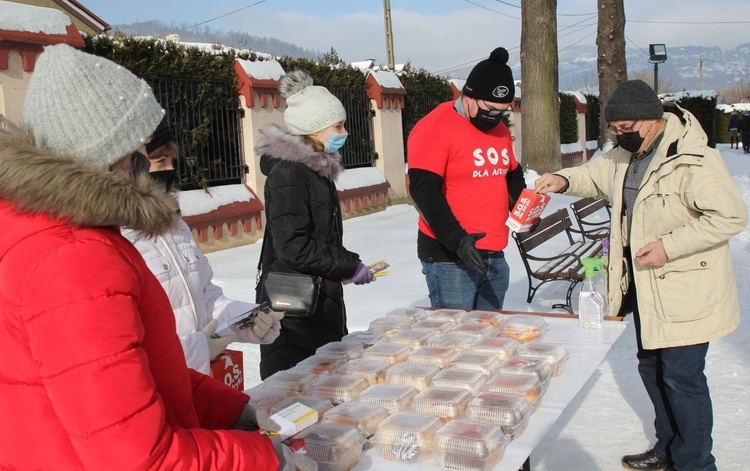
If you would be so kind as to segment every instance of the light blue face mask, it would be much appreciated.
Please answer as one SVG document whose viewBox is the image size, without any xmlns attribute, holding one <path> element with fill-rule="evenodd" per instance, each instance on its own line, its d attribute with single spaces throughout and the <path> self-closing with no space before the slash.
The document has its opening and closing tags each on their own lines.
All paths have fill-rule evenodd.
<svg viewBox="0 0 750 471">
<path fill-rule="evenodd" d="M 329 153 L 334 153 L 341 149 L 347 140 L 348 134 L 342 134 L 335 132 L 331 132 L 329 139 L 324 143 L 324 150 Z"/>
</svg>

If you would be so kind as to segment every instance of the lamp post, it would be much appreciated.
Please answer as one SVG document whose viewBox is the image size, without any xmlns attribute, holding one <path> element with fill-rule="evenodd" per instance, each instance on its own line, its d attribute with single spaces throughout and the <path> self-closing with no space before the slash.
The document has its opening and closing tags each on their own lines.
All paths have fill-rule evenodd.
<svg viewBox="0 0 750 471">
<path fill-rule="evenodd" d="M 658 95 L 658 64 L 667 61 L 667 52 L 665 44 L 649 44 L 649 51 L 650 57 L 649 62 L 654 63 L 654 90 Z"/>
</svg>

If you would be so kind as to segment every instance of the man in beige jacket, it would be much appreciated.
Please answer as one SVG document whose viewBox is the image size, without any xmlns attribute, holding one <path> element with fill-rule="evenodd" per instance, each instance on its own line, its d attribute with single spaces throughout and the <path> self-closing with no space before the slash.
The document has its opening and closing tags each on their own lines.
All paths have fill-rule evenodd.
<svg viewBox="0 0 750 471">
<path fill-rule="evenodd" d="M 613 214 L 608 265 L 608 298 L 611 315 L 633 311 L 638 347 L 639 373 L 655 409 L 656 443 L 652 449 L 640 454 L 623 456 L 622 463 L 625 468 L 635 470 L 713 471 L 717 469 L 712 452 L 712 405 L 704 371 L 708 342 L 733 332 L 740 323 L 738 297 L 728 240 L 747 225 L 747 208 L 718 151 L 707 146 L 707 137 L 694 115 L 676 105 L 662 105 L 654 91 L 641 80 L 625 81 L 616 89 L 605 108 L 605 117 L 619 144 L 612 150 L 582 166 L 542 175 L 535 183 L 537 193 L 557 192 L 581 196 L 605 198 L 611 202 Z"/>
</svg>

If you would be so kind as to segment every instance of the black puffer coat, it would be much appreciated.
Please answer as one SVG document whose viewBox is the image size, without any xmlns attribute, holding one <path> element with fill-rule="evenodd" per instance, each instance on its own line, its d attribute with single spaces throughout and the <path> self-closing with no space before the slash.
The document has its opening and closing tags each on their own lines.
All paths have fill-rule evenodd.
<svg viewBox="0 0 750 471">
<path fill-rule="evenodd" d="M 283 319 L 280 336 L 271 345 L 261 345 L 261 378 L 264 379 L 274 373 L 294 366 L 300 361 L 314 354 L 317 348 L 329 342 L 340 340 L 347 332 L 346 317 L 341 280 L 352 277 L 360 260 L 359 255 L 344 248 L 342 238 L 342 219 L 334 180 L 342 171 L 339 154 L 317 152 L 300 136 L 293 135 L 272 124 L 261 131 L 261 139 L 255 150 L 261 155 L 260 169 L 267 178 L 265 185 L 266 239 L 262 262 L 262 270 L 323 276 L 325 293 L 318 302 L 318 309 L 310 319 Z"/>
</svg>

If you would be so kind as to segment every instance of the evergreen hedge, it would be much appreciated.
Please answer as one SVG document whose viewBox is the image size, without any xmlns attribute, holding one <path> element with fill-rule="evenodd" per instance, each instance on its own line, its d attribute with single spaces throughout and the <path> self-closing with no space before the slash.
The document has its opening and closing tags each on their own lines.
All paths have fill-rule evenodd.
<svg viewBox="0 0 750 471">
<path fill-rule="evenodd" d="M 575 100 L 574 96 L 568 93 L 561 92 L 559 93 L 560 103 L 560 116 L 559 120 L 560 130 L 560 140 L 561 144 L 569 144 L 578 142 L 577 116 Z"/>
</svg>

